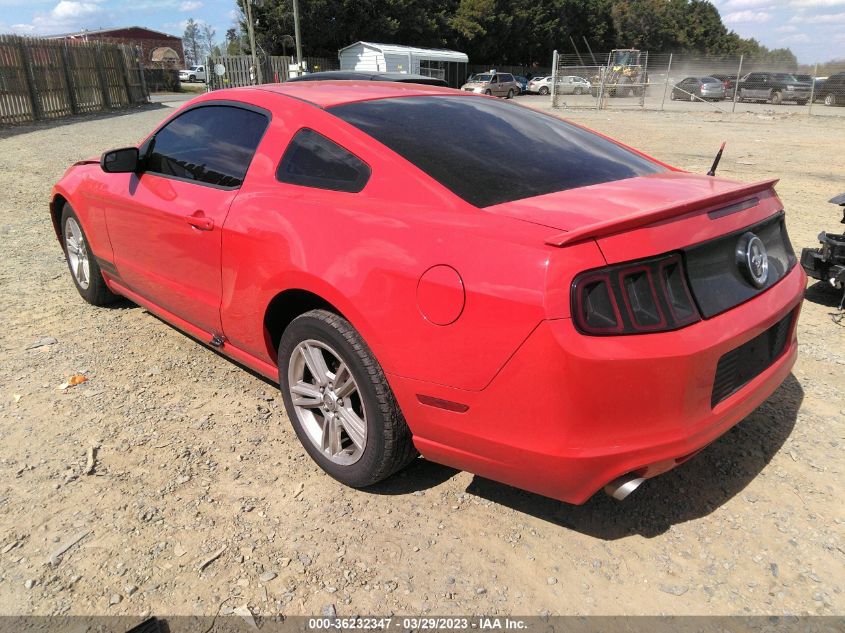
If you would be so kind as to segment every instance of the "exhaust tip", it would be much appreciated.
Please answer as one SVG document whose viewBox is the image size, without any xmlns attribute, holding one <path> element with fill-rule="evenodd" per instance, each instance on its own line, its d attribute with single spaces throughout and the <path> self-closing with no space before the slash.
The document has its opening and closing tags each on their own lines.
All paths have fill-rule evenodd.
<svg viewBox="0 0 845 633">
<path fill-rule="evenodd" d="M 633 474 L 626 474 L 607 484 L 604 488 L 604 492 L 609 496 L 617 500 L 621 501 L 625 499 L 645 481 L 645 478 L 637 476 Z"/>
</svg>

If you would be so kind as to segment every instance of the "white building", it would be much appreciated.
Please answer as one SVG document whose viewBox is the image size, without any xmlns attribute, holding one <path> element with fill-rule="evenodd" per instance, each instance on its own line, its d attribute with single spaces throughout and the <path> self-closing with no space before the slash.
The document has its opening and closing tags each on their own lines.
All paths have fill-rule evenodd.
<svg viewBox="0 0 845 633">
<path fill-rule="evenodd" d="M 365 42 L 359 41 L 340 50 L 338 54 L 341 70 L 352 70 L 372 72 L 396 72 L 421 75 L 443 79 L 453 87 L 460 87 L 466 77 L 467 54 L 444 49 L 430 49 L 396 45 Z"/>
</svg>

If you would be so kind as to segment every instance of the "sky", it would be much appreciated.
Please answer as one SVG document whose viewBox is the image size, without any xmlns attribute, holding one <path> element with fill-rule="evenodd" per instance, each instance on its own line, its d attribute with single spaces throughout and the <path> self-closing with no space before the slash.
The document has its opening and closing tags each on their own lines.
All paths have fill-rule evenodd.
<svg viewBox="0 0 845 633">
<path fill-rule="evenodd" d="M 220 40 L 236 20 L 235 0 L 0 0 L 0 32 L 36 35 L 45 35 L 118 26 L 141 26 L 177 35 L 183 34 L 185 20 L 190 17 L 214 27 Z M 744 37 L 753 37 L 770 48 L 790 47 L 802 63 L 821 62 L 836 58 L 845 58 L 845 0 L 712 0 L 720 13 L 726 26 Z"/>
</svg>

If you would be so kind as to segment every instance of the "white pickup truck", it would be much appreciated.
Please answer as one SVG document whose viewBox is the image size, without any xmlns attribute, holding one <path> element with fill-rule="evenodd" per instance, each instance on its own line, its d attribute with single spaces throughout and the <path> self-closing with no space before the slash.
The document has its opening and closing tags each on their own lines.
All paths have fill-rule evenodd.
<svg viewBox="0 0 845 633">
<path fill-rule="evenodd" d="M 187 69 L 179 70 L 179 77 L 180 81 L 191 82 L 199 81 L 206 82 L 207 78 L 205 67 L 204 65 L 195 65 Z"/>
</svg>

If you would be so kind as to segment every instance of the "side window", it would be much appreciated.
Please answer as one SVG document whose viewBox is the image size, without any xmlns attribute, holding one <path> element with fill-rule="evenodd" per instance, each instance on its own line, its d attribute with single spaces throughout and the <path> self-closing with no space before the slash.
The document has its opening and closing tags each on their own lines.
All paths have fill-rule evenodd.
<svg viewBox="0 0 845 633">
<path fill-rule="evenodd" d="M 241 185 L 258 144 L 269 122 L 266 116 L 254 111 L 231 106 L 210 105 L 191 109 L 170 122 L 157 133 L 151 142 L 146 157 L 146 171 L 212 185 L 227 187 L 237 187 Z"/>
<path fill-rule="evenodd" d="M 491 84 L 494 83 L 498 83 L 498 77 L 499 76 L 495 75 L 491 78 L 490 82 Z"/>
<path fill-rule="evenodd" d="M 285 151 L 276 173 L 277 180 L 284 183 L 337 191 L 356 193 L 362 191 L 370 176 L 370 168 L 360 159 L 324 136 L 308 128 L 302 128 L 293 138 Z"/>
</svg>

